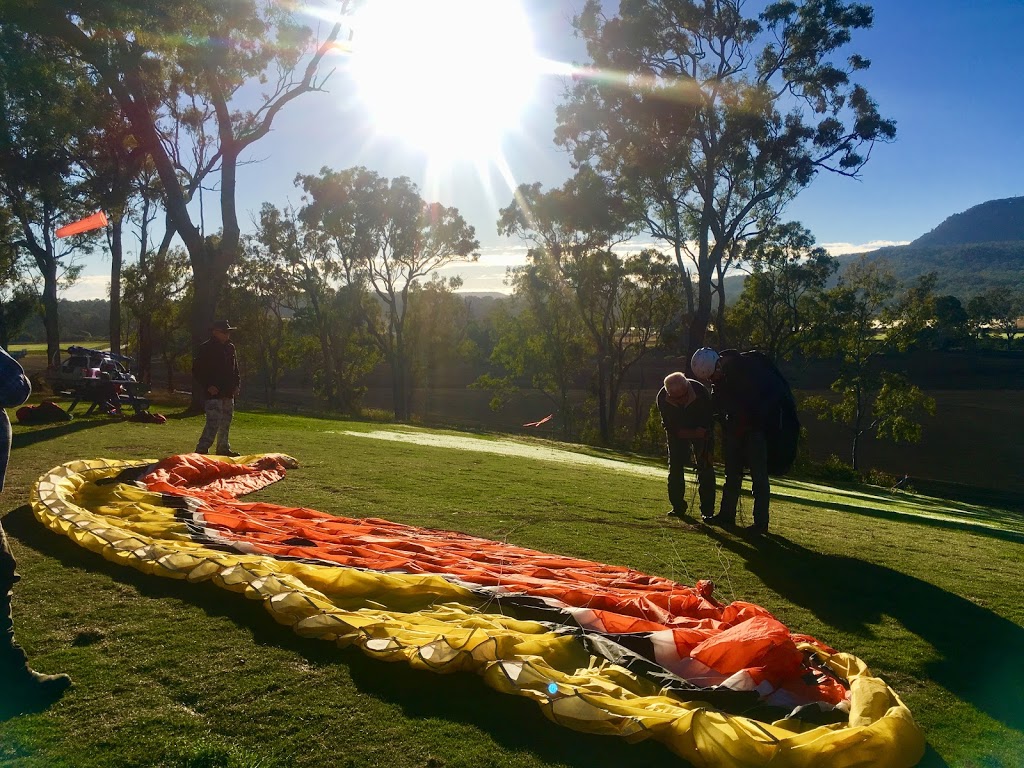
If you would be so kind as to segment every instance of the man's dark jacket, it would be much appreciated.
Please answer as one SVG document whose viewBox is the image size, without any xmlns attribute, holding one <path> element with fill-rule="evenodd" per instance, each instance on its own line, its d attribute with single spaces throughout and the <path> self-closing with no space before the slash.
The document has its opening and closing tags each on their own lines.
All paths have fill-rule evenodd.
<svg viewBox="0 0 1024 768">
<path fill-rule="evenodd" d="M 688 384 L 696 394 L 696 399 L 687 406 L 676 406 L 669 402 L 664 387 L 660 390 L 657 396 L 657 405 L 662 419 L 662 423 L 668 435 L 676 438 L 680 429 L 690 430 L 701 427 L 710 431 L 713 426 L 713 416 L 711 400 L 704 386 L 698 382 L 688 380 Z"/>
<path fill-rule="evenodd" d="M 217 397 L 233 397 L 238 391 L 240 380 L 234 345 L 229 341 L 221 342 L 212 337 L 201 344 L 192 369 L 193 376 L 200 383 L 205 397 L 209 396 L 208 388 L 212 386 L 217 387 L 218 391 Z"/>
<path fill-rule="evenodd" d="M 740 435 L 750 432 L 765 432 L 778 418 L 779 404 L 786 395 L 786 387 L 782 379 L 762 356 L 756 353 L 741 354 L 736 350 L 725 350 L 720 354 L 719 367 L 722 378 L 713 385 L 713 398 L 716 412 L 729 432 Z"/>
</svg>

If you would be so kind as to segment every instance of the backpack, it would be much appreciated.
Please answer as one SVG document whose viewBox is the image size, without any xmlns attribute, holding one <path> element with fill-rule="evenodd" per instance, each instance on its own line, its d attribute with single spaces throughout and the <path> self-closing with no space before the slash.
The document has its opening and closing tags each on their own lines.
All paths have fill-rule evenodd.
<svg viewBox="0 0 1024 768">
<path fill-rule="evenodd" d="M 37 405 L 23 406 L 16 411 L 16 417 L 19 422 L 25 424 L 39 424 L 59 422 L 72 420 L 73 416 L 52 401 L 45 401 Z"/>
<path fill-rule="evenodd" d="M 765 433 L 767 453 L 767 467 L 769 475 L 782 476 L 789 472 L 797 456 L 801 426 L 798 416 L 795 398 L 787 380 L 768 356 L 757 350 L 742 353 L 742 357 L 756 364 L 762 375 L 772 377 L 781 394 L 779 399 L 776 413 L 770 414 L 765 425 Z"/>
<path fill-rule="evenodd" d="M 167 420 L 163 414 L 151 412 L 147 410 L 136 411 L 129 419 L 131 421 L 145 423 L 164 424 Z"/>
</svg>

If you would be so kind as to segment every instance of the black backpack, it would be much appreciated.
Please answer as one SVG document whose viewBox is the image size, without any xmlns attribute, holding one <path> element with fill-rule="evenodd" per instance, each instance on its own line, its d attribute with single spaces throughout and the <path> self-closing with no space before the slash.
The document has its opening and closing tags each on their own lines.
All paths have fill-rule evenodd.
<svg viewBox="0 0 1024 768">
<path fill-rule="evenodd" d="M 801 426 L 797 413 L 796 402 L 789 383 L 769 357 L 760 351 L 750 351 L 741 354 L 743 358 L 756 363 L 761 375 L 773 377 L 781 392 L 776 413 L 770 414 L 765 427 L 768 473 L 773 476 L 784 476 L 792 467 L 797 455 Z"/>
</svg>

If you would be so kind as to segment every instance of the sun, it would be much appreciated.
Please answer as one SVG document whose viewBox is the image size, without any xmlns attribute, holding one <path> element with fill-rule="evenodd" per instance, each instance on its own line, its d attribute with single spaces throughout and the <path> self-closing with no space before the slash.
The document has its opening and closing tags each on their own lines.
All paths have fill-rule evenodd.
<svg viewBox="0 0 1024 768">
<path fill-rule="evenodd" d="M 543 64 L 535 52 L 530 22 L 518 0 L 368 0 L 353 20 L 350 65 L 361 104 L 367 111 L 379 136 L 393 138 L 425 153 L 431 160 L 482 159 L 498 154 L 501 140 L 518 127 L 521 116 L 534 95 Z"/>
</svg>

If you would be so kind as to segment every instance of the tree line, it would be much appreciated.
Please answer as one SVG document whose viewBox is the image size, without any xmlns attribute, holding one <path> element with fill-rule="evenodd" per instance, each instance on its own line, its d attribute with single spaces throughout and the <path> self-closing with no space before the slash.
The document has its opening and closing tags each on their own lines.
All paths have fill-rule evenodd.
<svg viewBox="0 0 1024 768">
<path fill-rule="evenodd" d="M 487 355 L 494 370 L 480 381 L 500 402 L 513 387 L 536 387 L 564 409 L 567 437 L 579 433 L 567 392 L 585 371 L 592 379 L 597 440 L 615 442 L 628 371 L 657 348 L 685 356 L 705 343 L 763 345 L 772 355 L 824 354 L 837 360 L 839 404 L 829 413 L 894 437 L 914 436 L 904 414 L 927 406 L 927 399 L 894 377 L 872 378 L 878 350 L 907 344 L 912 330 L 928 327 L 929 286 L 923 282 L 900 296 L 878 267 L 859 266 L 827 291 L 823 282 L 836 268 L 803 227 L 785 219 L 786 205 L 820 173 L 858 177 L 876 143 L 894 140 L 897 129 L 856 79 L 871 63 L 848 49 L 854 34 L 874 22 L 870 6 L 833 0 L 770 3 L 752 17 L 740 1 L 644 0 L 622 4 L 615 17 L 590 0 L 572 22 L 590 57 L 557 109 L 554 140 L 570 157 L 574 175 L 556 190 L 523 183 L 500 214 L 497 231 L 529 245 L 527 264 L 507 275 L 515 297 L 475 339 L 443 336 L 471 330 L 453 293 L 460 281 L 440 278 L 439 269 L 478 258 L 477 234 L 456 209 L 423 198 L 408 177 L 388 179 L 361 167 L 296 176 L 303 200 L 296 208 L 264 204 L 251 232 L 243 232 L 236 203 L 238 170 L 247 152 L 268 134 L 282 109 L 300 109 L 330 78 L 324 59 L 345 34 L 350 2 L 337 2 L 338 22 L 312 30 L 286 6 L 261 0 L 96 3 L 73 8 L 57 0 L 1 0 L 0 9 L 0 256 L 4 327 L 40 304 L 51 364 L 61 348 L 57 292 L 79 272 L 76 256 L 104 246 L 111 256 L 109 338 L 115 352 L 129 339 L 144 377 L 151 377 L 153 358 L 162 356 L 167 372 L 184 369 L 216 314 L 242 319 L 252 331 L 242 345 L 270 403 L 288 361 L 310 360 L 314 390 L 328 407 L 348 412 L 358 408 L 363 378 L 381 360 L 389 366 L 396 419 L 410 418 L 411 379 L 435 376 L 444 356 L 461 349 Z M 111 224 L 103 231 L 58 241 L 54 226 L 97 209 L 106 211 Z M 736 310 L 728 310 L 725 277 L 740 266 L 754 272 Z M 204 195 L 218 206 L 220 227 L 210 233 L 203 222 Z M 628 244 L 641 235 L 658 246 L 629 254 Z M 126 233 L 138 240 L 135 262 L 126 262 Z"/>
</svg>

